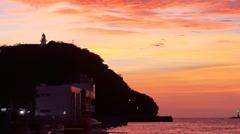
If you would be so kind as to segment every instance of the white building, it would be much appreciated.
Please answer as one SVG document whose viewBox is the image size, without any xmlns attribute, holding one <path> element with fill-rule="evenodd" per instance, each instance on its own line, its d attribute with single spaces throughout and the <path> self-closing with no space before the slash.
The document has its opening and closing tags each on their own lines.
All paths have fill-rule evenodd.
<svg viewBox="0 0 240 134">
<path fill-rule="evenodd" d="M 36 90 L 37 90 L 36 104 L 35 113 L 36 116 L 49 116 L 66 119 L 78 119 L 84 116 L 93 114 L 95 111 L 94 103 L 95 97 L 95 88 L 94 84 L 90 81 L 85 82 L 87 81 L 79 83 L 73 84 L 58 85 L 56 86 L 43 85 L 37 86 Z"/>
</svg>

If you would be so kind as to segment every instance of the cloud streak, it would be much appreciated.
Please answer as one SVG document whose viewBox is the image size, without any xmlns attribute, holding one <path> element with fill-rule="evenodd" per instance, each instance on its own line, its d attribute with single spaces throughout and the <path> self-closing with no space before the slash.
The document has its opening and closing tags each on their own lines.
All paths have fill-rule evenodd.
<svg viewBox="0 0 240 134">
<path fill-rule="evenodd" d="M 63 8 L 65 9 L 60 9 L 54 12 L 57 14 L 62 15 L 73 15 L 78 14 L 81 12 L 79 10 L 71 8 Z"/>
<path fill-rule="evenodd" d="M 184 19 L 179 18 L 173 19 L 169 19 L 159 18 L 158 20 L 138 19 L 122 17 L 110 16 L 100 16 L 102 17 L 98 17 L 92 18 L 92 21 L 97 20 L 99 21 L 97 22 L 103 22 L 114 26 L 118 26 L 130 28 L 132 27 L 141 28 L 155 29 L 160 28 L 173 28 L 180 27 L 196 29 L 206 29 L 204 30 L 210 29 L 208 30 L 215 29 L 224 29 L 231 28 L 236 26 L 236 24 L 227 22 L 223 22 L 208 20 L 204 20 Z"/>
<path fill-rule="evenodd" d="M 86 33 L 96 34 L 105 35 L 115 35 L 130 34 L 138 34 L 138 32 L 131 31 L 125 30 L 110 29 L 96 28 L 73 28 L 68 30 L 71 32 Z"/>
<path fill-rule="evenodd" d="M 240 12 L 240 1 L 236 0 L 221 0 L 221 2 L 218 1 L 220 0 L 210 0 L 212 1 L 206 0 L 190 0 L 192 1 L 186 0 L 135 0 L 128 1 L 124 0 L 74 0 L 25 0 L 12 0 L 14 1 L 18 1 L 27 4 L 35 6 L 43 6 L 50 5 L 62 2 L 66 2 L 74 5 L 83 6 L 97 6 L 104 7 L 119 8 L 134 12 L 139 11 L 143 11 L 160 8 L 164 9 L 169 8 L 174 8 L 178 7 L 185 8 L 197 8 L 203 12 L 204 13 L 209 12 L 207 13 L 218 14 L 222 14 L 220 13 L 227 14 L 239 14 Z"/>
<path fill-rule="evenodd" d="M 53 11 L 59 15 L 84 15 L 92 21 L 101 23 L 105 23 L 112 26 L 130 28 L 128 27 L 143 28 L 174 28 L 178 27 L 194 29 L 202 29 L 206 30 L 219 29 L 226 29 L 235 27 L 238 25 L 232 21 L 217 21 L 213 19 L 209 19 L 203 18 L 208 15 L 215 17 L 215 18 L 222 15 L 240 15 L 240 1 L 235 0 L 223 0 L 220 2 L 217 0 L 191 0 L 193 1 L 185 0 L 150 0 L 146 1 L 140 0 L 130 0 L 132 1 L 121 0 L 68 0 L 13 0 L 39 8 L 49 6 L 60 3 L 64 2 L 70 4 L 76 8 L 63 8 Z M 98 15 L 99 11 L 104 15 Z"/>
</svg>

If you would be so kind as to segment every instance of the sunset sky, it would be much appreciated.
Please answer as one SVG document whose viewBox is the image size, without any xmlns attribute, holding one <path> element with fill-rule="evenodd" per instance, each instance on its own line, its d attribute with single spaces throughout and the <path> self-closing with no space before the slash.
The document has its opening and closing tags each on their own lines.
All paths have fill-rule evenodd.
<svg viewBox="0 0 240 134">
<path fill-rule="evenodd" d="M 159 115 L 172 115 L 175 117 L 226 117 L 233 116 L 240 107 L 240 0 L 0 0 L 0 45 L 13 45 L 19 43 L 39 43 L 41 34 L 45 33 L 48 41 L 52 40 L 68 42 L 73 42 L 81 48 L 86 48 L 98 54 L 104 59 L 104 63 L 108 64 L 117 73 L 121 74 L 130 87 L 138 91 L 152 96 L 160 108 Z"/>
</svg>

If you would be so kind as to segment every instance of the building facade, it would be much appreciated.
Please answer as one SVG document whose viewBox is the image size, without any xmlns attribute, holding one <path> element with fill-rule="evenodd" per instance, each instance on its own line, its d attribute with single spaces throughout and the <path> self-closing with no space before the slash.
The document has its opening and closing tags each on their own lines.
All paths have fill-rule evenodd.
<svg viewBox="0 0 240 134">
<path fill-rule="evenodd" d="M 95 108 L 94 104 L 95 98 L 95 87 L 92 81 L 83 81 L 81 82 L 72 84 L 56 85 L 50 85 L 52 86 L 47 85 L 43 85 L 37 86 L 36 91 L 37 89 L 36 105 L 35 112 L 35 116 L 40 117 L 47 117 L 49 116 L 66 120 L 78 120 L 86 116 L 90 116 L 94 114 L 95 112 Z"/>
</svg>

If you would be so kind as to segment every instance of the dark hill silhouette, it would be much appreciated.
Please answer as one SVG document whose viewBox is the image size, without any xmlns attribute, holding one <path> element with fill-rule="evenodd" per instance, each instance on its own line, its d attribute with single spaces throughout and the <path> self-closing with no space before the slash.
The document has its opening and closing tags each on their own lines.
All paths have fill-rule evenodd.
<svg viewBox="0 0 240 134">
<path fill-rule="evenodd" d="M 36 85 L 43 83 L 50 85 L 64 84 L 78 82 L 83 73 L 93 78 L 96 85 L 96 109 L 97 117 L 101 120 L 107 122 L 105 116 L 116 117 L 120 117 L 123 121 L 144 120 L 150 120 L 156 117 L 158 111 L 158 107 L 152 98 L 144 94 L 139 93 L 131 89 L 123 79 L 123 78 L 110 69 L 107 65 L 103 63 L 103 59 L 98 55 L 88 51 L 89 50 L 79 48 L 72 44 L 50 41 L 47 45 L 43 46 L 31 44 L 25 44 L 13 46 L 4 46 L 0 47 L 0 85 L 1 93 L 0 98 L 1 106 L 6 105 L 13 105 L 16 107 L 26 107 L 34 109 L 34 104 L 35 90 Z"/>
</svg>

